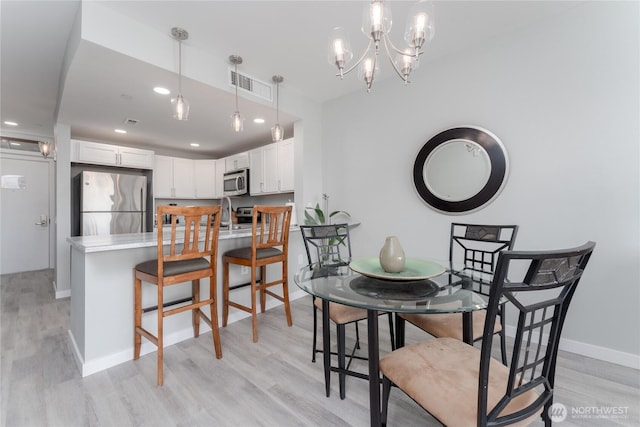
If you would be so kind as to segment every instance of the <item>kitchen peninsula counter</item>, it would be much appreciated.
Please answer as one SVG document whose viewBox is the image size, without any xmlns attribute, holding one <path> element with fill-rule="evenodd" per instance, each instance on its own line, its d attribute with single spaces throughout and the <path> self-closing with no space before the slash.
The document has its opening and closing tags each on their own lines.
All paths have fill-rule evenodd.
<svg viewBox="0 0 640 427">
<path fill-rule="evenodd" d="M 157 257 L 157 230 L 152 232 L 101 236 L 76 236 L 67 239 L 71 252 L 71 275 L 70 336 L 73 352 L 83 377 L 133 359 L 133 270 L 136 264 Z M 251 245 L 252 229 L 220 230 L 218 244 L 217 295 L 219 318 L 222 313 L 222 268 L 221 255 L 228 250 Z M 289 287 L 291 300 L 303 296 L 293 284 L 294 274 L 301 265 L 306 263 L 306 255 L 298 226 L 291 226 L 289 241 Z M 165 319 L 164 328 L 165 347 L 193 337 L 190 312 L 185 313 Z M 169 301 L 190 295 L 192 285 L 188 282 L 165 288 L 165 300 Z M 247 283 L 250 279 L 249 272 L 233 265 L 230 271 L 230 284 Z M 157 292 L 155 286 L 143 283 L 143 307 L 155 305 Z M 143 315 L 143 325 L 155 334 L 157 318 L 155 310 Z M 235 291 L 235 297 L 242 303 L 250 304 L 250 290 L 246 288 Z M 229 324 L 249 315 L 239 310 L 230 309 Z M 281 265 L 275 264 L 267 269 L 267 277 L 276 277 L 280 275 Z M 141 355 L 157 350 L 155 346 L 143 339 Z M 201 279 L 202 298 L 208 298 L 208 279 Z M 201 323 L 201 339 L 210 340 L 209 327 Z M 283 303 L 269 297 L 267 309 Z M 166 233 L 164 244 L 170 244 L 170 235 Z M 251 342 L 251 336 L 237 338 Z M 222 344 L 223 356 L 225 345 L 224 339 Z"/>
<path fill-rule="evenodd" d="M 157 243 L 157 228 L 154 232 L 110 235 L 100 236 L 79 236 L 67 238 L 67 242 L 70 243 L 71 247 L 83 253 L 99 252 L 148 247 L 156 247 Z M 219 241 L 250 237 L 252 232 L 251 228 L 228 231 L 221 229 L 219 233 Z M 170 242 L 170 230 L 164 232 L 163 244 L 168 245 Z M 295 226 L 290 228 L 290 236 L 292 231 L 299 231 L 299 227 Z M 181 241 L 181 236 L 176 240 Z"/>
</svg>

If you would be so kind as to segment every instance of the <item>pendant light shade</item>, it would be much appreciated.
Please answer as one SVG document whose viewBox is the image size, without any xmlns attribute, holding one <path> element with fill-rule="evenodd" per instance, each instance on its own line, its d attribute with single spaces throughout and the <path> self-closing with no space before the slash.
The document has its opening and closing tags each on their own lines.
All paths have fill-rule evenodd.
<svg viewBox="0 0 640 427">
<path fill-rule="evenodd" d="M 272 140 L 275 142 L 282 141 L 284 138 L 284 131 L 279 122 L 279 84 L 283 81 L 283 77 L 279 75 L 273 75 L 272 80 L 276 85 L 276 124 L 271 128 L 272 136 Z"/>
<path fill-rule="evenodd" d="M 232 129 L 236 132 L 242 132 L 243 130 L 243 123 L 244 119 L 241 116 L 239 111 L 235 111 L 232 117 L 231 125 Z"/>
<path fill-rule="evenodd" d="M 180 93 L 172 100 L 173 117 L 178 120 L 188 120 L 189 108 L 189 104 Z"/>
<path fill-rule="evenodd" d="M 243 123 L 244 119 L 241 115 L 239 111 L 238 104 L 238 89 L 239 79 L 237 69 L 238 65 L 242 64 L 243 60 L 241 56 L 237 55 L 230 55 L 229 60 L 235 67 L 234 73 L 235 93 L 235 111 L 232 115 L 231 125 L 232 129 L 236 132 L 243 132 Z"/>
<path fill-rule="evenodd" d="M 172 36 L 179 42 L 179 69 L 178 92 L 177 97 L 171 100 L 172 103 L 173 117 L 178 120 L 188 120 L 189 110 L 189 104 L 182 94 L 181 82 L 182 78 L 181 67 L 182 66 L 181 51 L 182 41 L 188 39 L 189 36 L 187 31 L 181 28 L 175 27 L 171 30 Z"/>
<path fill-rule="evenodd" d="M 40 152 L 43 156 L 44 158 L 48 158 L 51 153 L 51 143 L 46 141 L 39 141 L 38 143 Z"/>
</svg>

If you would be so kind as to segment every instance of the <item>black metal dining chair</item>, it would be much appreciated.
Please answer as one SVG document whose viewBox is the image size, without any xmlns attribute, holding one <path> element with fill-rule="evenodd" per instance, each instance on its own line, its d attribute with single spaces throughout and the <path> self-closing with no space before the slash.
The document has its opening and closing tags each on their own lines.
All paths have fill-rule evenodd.
<svg viewBox="0 0 640 427">
<path fill-rule="evenodd" d="M 367 360 L 367 358 L 357 355 L 356 351 L 360 348 L 360 342 L 358 322 L 367 318 L 367 310 L 336 303 L 329 301 L 329 318 L 336 325 L 337 347 L 337 353 L 330 353 L 338 358 L 338 368 L 325 367 L 326 389 L 327 397 L 329 397 L 329 374 L 326 370 L 337 371 L 339 375 L 340 398 L 344 399 L 346 395 L 345 384 L 347 375 L 368 379 L 367 375 L 349 370 L 353 359 Z M 304 225 L 300 226 L 309 264 L 315 264 L 320 269 L 328 269 L 349 265 L 352 255 L 349 228 L 348 224 L 312 225 Z M 313 297 L 313 326 L 312 363 L 316 361 L 316 354 L 323 351 L 317 348 L 317 312 L 323 308 L 322 299 Z M 346 324 L 355 323 L 356 340 L 347 360 L 346 355 L 345 332 Z M 391 336 L 392 347 L 394 346 L 393 335 L 392 315 L 389 313 L 389 324 L 392 335 Z"/>
<path fill-rule="evenodd" d="M 553 400 L 558 347 L 567 310 L 595 246 L 595 242 L 588 242 L 581 247 L 554 251 L 506 251 L 499 254 L 495 273 L 491 286 L 481 350 L 453 338 L 439 338 L 399 348 L 380 360 L 380 370 L 383 376 L 382 421 L 386 425 L 388 403 L 393 383 L 443 424 L 451 426 L 475 425 L 480 426 L 527 425 L 540 415 L 547 427 L 551 425 L 550 410 Z M 514 345 L 509 355 L 509 367 L 492 358 L 493 338 L 501 306 L 506 300 L 518 314 Z"/>
<path fill-rule="evenodd" d="M 513 249 L 518 229 L 518 225 L 480 225 L 474 224 L 452 223 L 451 227 L 449 251 L 449 270 L 457 273 L 475 290 L 487 294 L 492 280 L 498 256 L 501 251 Z M 396 337 L 399 348 L 404 344 L 404 321 L 408 321 L 436 338 L 448 337 L 463 340 L 462 313 L 448 314 L 399 314 L 396 318 Z M 503 364 L 506 363 L 505 317 L 501 305 L 494 330 L 500 337 Z M 481 340 L 486 314 L 484 310 L 473 312 L 473 341 Z"/>
</svg>

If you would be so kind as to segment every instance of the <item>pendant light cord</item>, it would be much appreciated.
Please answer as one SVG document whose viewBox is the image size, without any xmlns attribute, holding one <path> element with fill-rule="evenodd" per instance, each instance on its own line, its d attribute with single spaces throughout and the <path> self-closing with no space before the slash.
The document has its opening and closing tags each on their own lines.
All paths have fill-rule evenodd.
<svg viewBox="0 0 640 427">
<path fill-rule="evenodd" d="M 239 81 L 237 69 L 237 62 L 235 65 L 235 97 L 236 111 L 238 111 L 238 85 Z"/>
<path fill-rule="evenodd" d="M 279 124 L 279 83 L 277 83 L 276 88 L 276 123 Z"/>
<path fill-rule="evenodd" d="M 179 89 L 178 91 L 179 95 L 182 95 L 181 86 L 181 80 L 182 76 L 181 67 L 182 62 L 181 57 L 181 50 L 182 42 L 180 39 L 179 44 Z"/>
</svg>

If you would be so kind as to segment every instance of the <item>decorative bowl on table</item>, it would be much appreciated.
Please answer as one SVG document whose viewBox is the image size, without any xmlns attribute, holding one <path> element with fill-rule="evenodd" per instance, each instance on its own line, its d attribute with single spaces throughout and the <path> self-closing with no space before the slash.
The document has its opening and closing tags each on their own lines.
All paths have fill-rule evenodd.
<svg viewBox="0 0 640 427">
<path fill-rule="evenodd" d="M 413 281 L 427 279 L 443 274 L 445 271 L 444 267 L 434 261 L 412 258 L 406 258 L 404 269 L 400 272 L 396 273 L 391 273 L 384 270 L 380 264 L 379 257 L 371 257 L 352 260 L 349 266 L 352 270 L 365 276 L 392 281 Z"/>
</svg>

